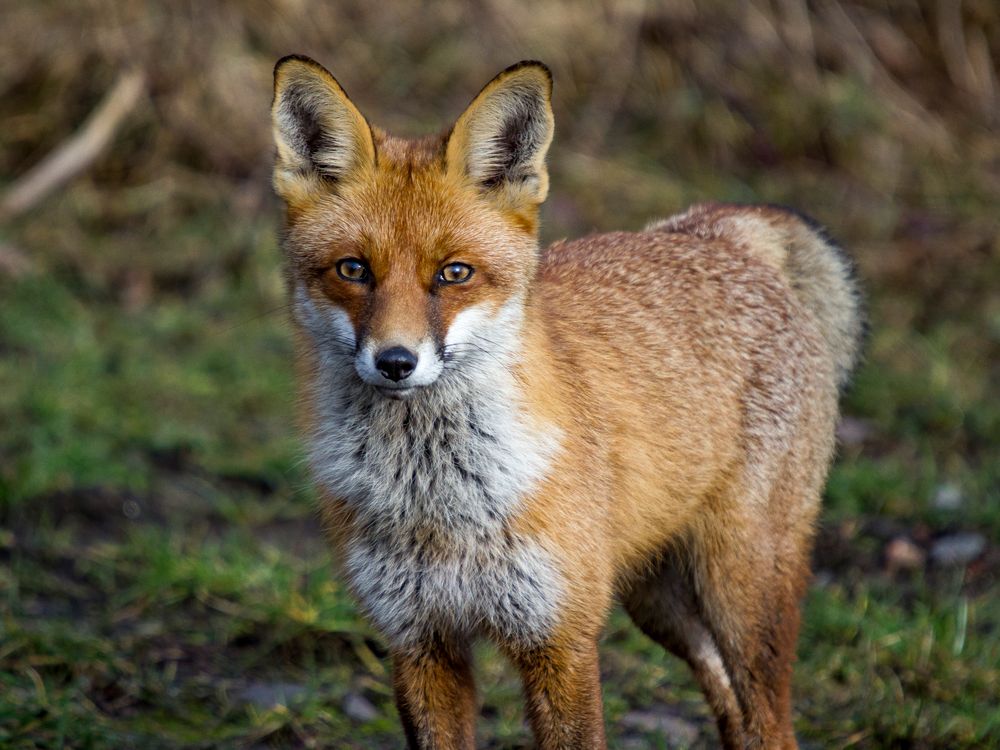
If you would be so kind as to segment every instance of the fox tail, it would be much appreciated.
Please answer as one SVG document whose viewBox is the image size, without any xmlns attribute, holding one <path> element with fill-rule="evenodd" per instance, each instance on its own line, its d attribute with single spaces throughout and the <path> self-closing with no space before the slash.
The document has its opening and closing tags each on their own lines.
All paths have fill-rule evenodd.
<svg viewBox="0 0 1000 750">
<path fill-rule="evenodd" d="M 838 384 L 842 389 L 847 385 L 860 358 L 866 333 L 866 322 L 863 300 L 851 259 L 821 225 L 810 217 L 783 206 L 739 206 L 719 204 L 704 204 L 693 207 L 683 214 L 653 223 L 646 230 L 715 235 L 746 246 L 779 267 L 802 303 L 816 316 L 833 360 Z"/>
</svg>

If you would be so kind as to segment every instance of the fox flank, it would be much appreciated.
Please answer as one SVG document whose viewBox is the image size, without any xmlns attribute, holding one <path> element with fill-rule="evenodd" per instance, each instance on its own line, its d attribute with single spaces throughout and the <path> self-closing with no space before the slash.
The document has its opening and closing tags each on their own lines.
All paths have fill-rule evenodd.
<svg viewBox="0 0 1000 750">
<path fill-rule="evenodd" d="M 597 643 L 612 603 L 619 600 L 643 631 L 689 664 L 707 696 L 725 748 L 794 748 L 790 687 L 799 619 L 819 501 L 833 451 L 838 396 L 856 362 L 863 325 L 850 263 L 819 226 L 786 208 L 705 204 L 636 232 L 596 235 L 539 248 L 538 211 L 549 190 L 545 157 L 553 135 L 551 75 L 541 62 L 519 62 L 489 82 L 445 134 L 418 140 L 400 140 L 369 124 L 331 74 L 310 59 L 293 55 L 277 63 L 272 114 L 277 152 L 273 183 L 287 210 L 283 240 L 301 394 L 301 421 L 326 529 L 344 576 L 363 610 L 386 639 L 392 658 L 397 705 L 410 748 L 453 750 L 475 747 L 476 698 L 470 652 L 476 638 L 491 638 L 514 663 L 523 678 L 528 718 L 540 748 L 605 748 Z"/>
</svg>

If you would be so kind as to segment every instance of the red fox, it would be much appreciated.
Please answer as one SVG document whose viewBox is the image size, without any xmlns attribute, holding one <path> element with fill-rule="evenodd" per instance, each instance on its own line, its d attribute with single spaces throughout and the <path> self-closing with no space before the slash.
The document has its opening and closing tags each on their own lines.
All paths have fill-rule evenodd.
<svg viewBox="0 0 1000 750">
<path fill-rule="evenodd" d="M 290 56 L 275 66 L 273 127 L 277 150 L 273 182 L 287 209 L 283 241 L 302 395 L 301 417 L 326 529 L 358 605 L 388 641 L 399 713 L 410 748 L 473 749 L 477 708 L 469 643 L 491 638 L 522 674 L 529 722 L 540 748 L 605 748 L 597 645 L 608 611 L 618 600 L 642 630 L 691 666 L 713 710 L 725 748 L 796 748 L 791 719 L 790 680 L 815 520 L 833 448 L 839 393 L 857 359 L 863 319 L 851 265 L 819 226 L 786 208 L 705 204 L 636 232 L 614 232 L 538 247 L 538 211 L 549 190 L 545 159 L 553 134 L 550 71 L 538 61 L 519 62 L 492 79 L 444 135 L 417 140 L 400 140 L 369 124 L 328 70 L 306 57 Z"/>
</svg>

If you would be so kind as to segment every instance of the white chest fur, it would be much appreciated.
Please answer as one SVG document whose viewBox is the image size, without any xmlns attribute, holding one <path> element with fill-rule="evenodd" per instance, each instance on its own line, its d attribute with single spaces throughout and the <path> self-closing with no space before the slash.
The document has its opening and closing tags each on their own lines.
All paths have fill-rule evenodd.
<svg viewBox="0 0 1000 750">
<path fill-rule="evenodd" d="M 376 535 L 353 541 L 346 557 L 346 569 L 364 609 L 391 644 L 408 646 L 432 635 L 486 633 L 504 642 L 531 645 L 541 642 L 553 629 L 560 588 L 558 576 L 548 555 L 538 544 L 485 530 L 472 536 L 452 536 L 447 554 L 429 554 L 419 542 L 407 543 L 391 536 L 379 540 Z"/>
<path fill-rule="evenodd" d="M 543 546 L 512 531 L 510 520 L 525 494 L 544 477 L 559 440 L 552 434 L 532 428 L 520 414 L 509 369 L 473 363 L 408 401 L 389 401 L 361 383 L 334 357 L 320 372 L 312 389 L 317 417 L 309 448 L 313 475 L 329 493 L 353 505 L 361 520 L 361 530 L 342 551 L 347 575 L 366 613 L 392 644 L 405 645 L 436 632 L 489 632 L 510 641 L 534 643 L 552 630 L 561 588 L 559 575 Z"/>
</svg>

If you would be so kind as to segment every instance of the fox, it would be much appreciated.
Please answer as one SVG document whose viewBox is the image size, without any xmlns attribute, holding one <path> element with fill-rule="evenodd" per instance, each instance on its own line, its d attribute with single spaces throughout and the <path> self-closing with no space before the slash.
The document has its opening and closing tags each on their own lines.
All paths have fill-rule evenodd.
<svg viewBox="0 0 1000 750">
<path fill-rule="evenodd" d="M 541 750 L 606 748 L 598 646 L 610 609 L 620 604 L 642 631 L 690 666 L 716 719 L 723 748 L 797 748 L 792 721 L 791 678 L 817 514 L 834 449 L 839 396 L 858 360 L 864 326 L 861 297 L 851 261 L 820 225 L 791 209 L 767 205 L 701 204 L 635 232 L 617 231 L 539 246 L 539 210 L 548 193 L 547 153 L 553 137 L 552 74 L 540 61 L 522 61 L 498 73 L 441 135 L 403 140 L 369 123 L 331 73 L 308 57 L 293 54 L 276 63 L 271 114 L 276 153 L 272 183 L 285 208 L 281 237 L 301 405 L 299 417 L 322 525 L 349 590 L 387 647 L 398 714 L 410 749 L 463 750 L 475 747 L 477 702 L 470 646 L 482 638 L 493 642 L 520 674 L 529 726 Z"/>
</svg>

